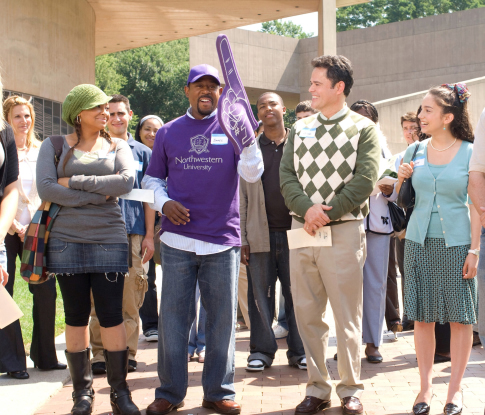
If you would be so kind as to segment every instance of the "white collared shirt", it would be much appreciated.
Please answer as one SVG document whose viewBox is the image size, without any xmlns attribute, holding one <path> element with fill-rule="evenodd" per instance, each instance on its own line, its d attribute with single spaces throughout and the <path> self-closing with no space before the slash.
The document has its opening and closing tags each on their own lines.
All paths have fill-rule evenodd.
<svg viewBox="0 0 485 415">
<path fill-rule="evenodd" d="M 335 114 L 329 118 L 328 118 L 321 113 L 320 114 L 321 117 L 325 120 L 332 120 L 337 119 L 345 115 L 349 110 L 347 104 L 348 103 L 344 103 L 344 107 L 339 111 Z"/>
</svg>

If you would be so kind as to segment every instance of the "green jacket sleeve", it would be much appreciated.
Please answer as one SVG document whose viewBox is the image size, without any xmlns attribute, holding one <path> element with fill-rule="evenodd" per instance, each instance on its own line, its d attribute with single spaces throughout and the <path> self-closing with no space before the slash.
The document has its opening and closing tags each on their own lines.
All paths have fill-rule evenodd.
<svg viewBox="0 0 485 415">
<path fill-rule="evenodd" d="M 294 166 L 294 145 L 295 127 L 293 126 L 289 134 L 280 165 L 280 189 L 285 201 L 286 207 L 303 219 L 308 209 L 314 204 L 304 191 L 302 186 L 298 179 Z"/>
<path fill-rule="evenodd" d="M 332 209 L 326 212 L 330 219 L 334 221 L 339 219 L 344 215 L 352 211 L 366 201 L 372 192 L 378 179 L 379 164 L 382 157 L 377 130 L 375 124 L 365 128 L 361 131 L 358 145 L 356 162 L 354 176 L 335 196 L 328 204 Z"/>
</svg>

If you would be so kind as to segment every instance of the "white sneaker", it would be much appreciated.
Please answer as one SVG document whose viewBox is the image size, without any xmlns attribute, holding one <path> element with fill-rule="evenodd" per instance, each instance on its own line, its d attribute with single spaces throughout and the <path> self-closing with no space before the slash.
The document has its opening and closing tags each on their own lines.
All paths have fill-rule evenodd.
<svg viewBox="0 0 485 415">
<path fill-rule="evenodd" d="M 263 361 L 259 360 L 253 360 L 247 363 L 246 371 L 255 371 L 253 372 L 259 371 L 263 371 L 266 366 Z"/>
<path fill-rule="evenodd" d="M 302 370 L 306 370 L 307 368 L 307 363 L 306 358 L 307 357 L 303 358 L 299 361 L 297 363 L 297 367 Z"/>
<path fill-rule="evenodd" d="M 283 327 L 279 325 L 278 325 L 273 328 L 273 331 L 276 339 L 282 339 L 287 337 L 289 332 Z"/>
<path fill-rule="evenodd" d="M 202 350 L 198 355 L 198 362 L 200 363 L 204 363 L 205 361 L 205 350 Z"/>
</svg>

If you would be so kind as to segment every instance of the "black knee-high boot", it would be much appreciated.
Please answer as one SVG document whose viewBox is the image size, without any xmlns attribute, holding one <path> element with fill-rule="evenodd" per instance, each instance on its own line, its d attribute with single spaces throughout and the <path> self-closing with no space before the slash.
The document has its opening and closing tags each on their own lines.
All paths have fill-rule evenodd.
<svg viewBox="0 0 485 415">
<path fill-rule="evenodd" d="M 80 352 L 71 353 L 66 350 L 65 353 L 73 385 L 73 391 L 72 396 L 74 404 L 70 414 L 74 415 L 90 415 L 92 412 L 92 408 L 94 400 L 94 391 L 92 388 L 93 378 L 91 370 L 90 357 L 90 349 L 88 348 Z"/>
<path fill-rule="evenodd" d="M 137 406 L 133 403 L 126 379 L 128 371 L 128 364 L 129 350 L 128 348 L 124 351 L 111 352 L 104 349 L 105 362 L 106 360 L 107 378 L 108 382 L 111 388 L 110 398 L 113 414 L 118 415 L 141 415 L 141 414 Z"/>
</svg>

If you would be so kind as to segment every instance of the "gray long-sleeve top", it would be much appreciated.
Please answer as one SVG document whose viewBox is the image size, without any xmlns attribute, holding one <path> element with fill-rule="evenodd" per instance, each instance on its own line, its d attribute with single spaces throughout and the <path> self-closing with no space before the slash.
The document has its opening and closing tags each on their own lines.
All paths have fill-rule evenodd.
<svg viewBox="0 0 485 415">
<path fill-rule="evenodd" d="M 127 242 L 126 231 L 120 208 L 117 202 L 117 197 L 130 192 L 133 187 L 135 174 L 133 156 L 130 148 L 124 140 L 113 138 L 112 146 L 107 140 L 103 140 L 103 146 L 98 152 L 98 158 L 88 163 L 79 160 L 72 153 L 64 169 L 64 160 L 70 148 L 64 136 L 64 145 L 57 171 L 54 162 L 55 150 L 49 137 L 41 144 L 37 165 L 37 189 L 42 200 L 52 202 L 62 206 L 54 222 L 50 237 L 57 238 L 66 242 L 109 244 Z M 69 189 L 58 184 L 58 178 L 69 177 Z"/>
</svg>

